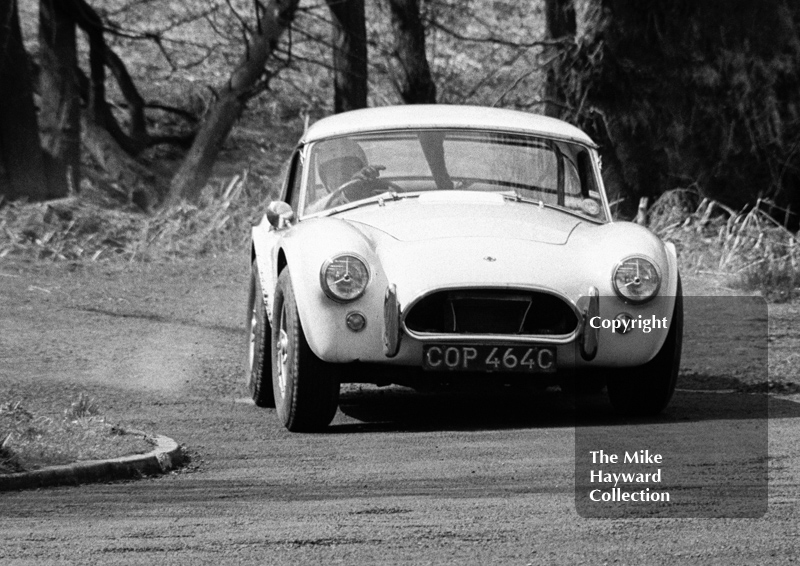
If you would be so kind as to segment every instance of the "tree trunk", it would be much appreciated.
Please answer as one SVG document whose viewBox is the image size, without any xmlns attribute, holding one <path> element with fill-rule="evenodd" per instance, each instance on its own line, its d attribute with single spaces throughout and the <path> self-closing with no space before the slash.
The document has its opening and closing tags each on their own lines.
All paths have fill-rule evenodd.
<svg viewBox="0 0 800 566">
<path fill-rule="evenodd" d="M 41 64 L 39 78 L 40 105 L 39 122 L 45 159 L 45 169 L 49 198 L 58 198 L 68 195 L 70 186 L 77 190 L 80 182 L 80 96 L 74 71 L 77 65 L 75 24 L 62 9 L 61 2 L 54 0 L 40 0 L 39 40 Z"/>
<path fill-rule="evenodd" d="M 333 56 L 334 78 L 334 109 L 335 113 L 367 107 L 367 53 L 365 11 L 364 0 L 327 0 L 333 19 Z"/>
<path fill-rule="evenodd" d="M 36 113 L 33 98 L 33 89 L 20 29 L 16 0 L 0 0 L 0 102 L 0 169 L 4 175 L 0 179 L 0 196 L 10 199 L 26 197 L 32 200 L 43 200 L 46 196 L 46 186 Z"/>
<path fill-rule="evenodd" d="M 574 39 L 576 32 L 576 15 L 573 0 L 545 0 L 545 10 L 547 33 L 548 39 L 552 39 L 569 41 Z M 558 60 L 562 47 L 556 46 L 546 50 L 544 56 L 547 62 L 544 95 L 544 114 L 553 117 L 561 117 L 565 96 L 560 83 L 561 79 Z"/>
<path fill-rule="evenodd" d="M 299 0 L 271 0 L 260 12 L 257 28 L 249 35 L 244 55 L 226 83 L 217 90 L 217 99 L 200 128 L 190 149 L 171 182 L 167 203 L 174 203 L 182 199 L 196 201 L 209 178 L 216 158 L 225 140 L 244 109 L 263 73 L 265 65 L 283 31 L 291 24 Z"/>
<path fill-rule="evenodd" d="M 104 26 L 102 20 L 95 10 L 84 0 L 61 0 L 61 7 L 72 21 L 86 33 L 89 45 L 89 62 L 90 72 L 85 85 L 81 87 L 86 99 L 86 104 L 91 120 L 111 133 L 118 145 L 131 155 L 136 155 L 148 146 L 149 139 L 145 128 L 144 111 L 144 103 L 122 61 L 107 45 L 104 38 Z M 129 135 L 124 132 L 111 110 L 106 98 L 106 66 L 111 70 L 130 109 L 131 126 Z"/>
<path fill-rule="evenodd" d="M 426 54 L 425 43 L 425 31 L 420 16 L 417 0 L 388 0 L 395 37 L 395 44 L 394 55 L 398 64 L 396 82 L 399 93 L 406 104 L 436 103 L 436 88 L 432 78 Z"/>
</svg>

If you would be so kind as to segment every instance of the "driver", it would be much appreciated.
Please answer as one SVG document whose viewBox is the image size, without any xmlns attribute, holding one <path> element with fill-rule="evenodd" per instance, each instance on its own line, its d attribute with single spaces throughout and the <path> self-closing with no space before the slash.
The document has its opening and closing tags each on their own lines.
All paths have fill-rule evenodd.
<svg viewBox="0 0 800 566">
<path fill-rule="evenodd" d="M 379 171 L 384 168 L 380 166 L 369 166 L 366 154 L 358 143 L 349 138 L 339 138 L 321 143 L 317 151 L 317 170 L 319 177 L 330 196 L 325 203 L 325 208 L 369 197 L 377 192 L 382 192 L 387 189 L 382 182 L 378 181 Z M 345 189 L 337 193 L 343 186 Z"/>
<path fill-rule="evenodd" d="M 318 174 L 327 191 L 331 193 L 353 179 L 355 175 L 367 166 L 367 157 L 360 145 L 350 138 L 340 138 L 321 143 L 317 154 L 318 164 Z"/>
</svg>

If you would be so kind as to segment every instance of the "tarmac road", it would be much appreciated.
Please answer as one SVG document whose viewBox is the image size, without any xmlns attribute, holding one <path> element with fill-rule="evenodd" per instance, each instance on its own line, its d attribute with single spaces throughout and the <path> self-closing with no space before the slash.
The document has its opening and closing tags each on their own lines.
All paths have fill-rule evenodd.
<svg viewBox="0 0 800 566">
<path fill-rule="evenodd" d="M 347 387 L 333 426 L 324 434 L 292 435 L 279 427 L 273 411 L 258 409 L 246 401 L 241 377 L 246 266 L 237 256 L 186 264 L 88 267 L 7 262 L 0 265 L 0 399 L 25 399 L 28 406 L 49 406 L 82 390 L 96 397 L 111 421 L 173 437 L 186 447 L 193 461 L 178 473 L 136 481 L 0 494 L 0 564 L 108 563 L 145 564 L 267 563 L 272 564 L 788 564 L 798 561 L 800 533 L 800 405 L 791 396 L 773 400 L 769 407 L 768 454 L 763 397 L 738 393 L 679 392 L 663 419 L 627 422 L 614 417 L 601 395 L 577 406 L 553 389 L 537 394 L 499 390 L 489 394 L 417 394 L 406 390 Z M 575 493 L 576 446 L 609 429 L 626 438 L 657 433 L 668 448 L 700 438 L 754 440 L 755 471 L 759 454 L 769 475 L 769 503 L 759 518 L 585 518 L 577 513 Z M 682 478 L 699 484 L 707 471 L 699 465 Z M 739 481 L 737 459 L 728 483 Z"/>
</svg>

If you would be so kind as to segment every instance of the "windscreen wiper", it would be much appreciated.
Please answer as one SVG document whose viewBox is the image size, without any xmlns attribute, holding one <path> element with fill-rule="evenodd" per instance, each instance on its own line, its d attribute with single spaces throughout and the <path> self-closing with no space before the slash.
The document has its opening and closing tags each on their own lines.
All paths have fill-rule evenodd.
<svg viewBox="0 0 800 566">
<path fill-rule="evenodd" d="M 396 201 L 408 198 L 418 197 L 420 193 L 399 193 L 396 191 L 386 191 L 386 192 L 364 199 L 340 205 L 331 209 L 323 211 L 319 216 L 329 216 L 333 214 L 350 210 L 371 204 L 377 204 L 384 207 L 386 200 Z"/>
</svg>

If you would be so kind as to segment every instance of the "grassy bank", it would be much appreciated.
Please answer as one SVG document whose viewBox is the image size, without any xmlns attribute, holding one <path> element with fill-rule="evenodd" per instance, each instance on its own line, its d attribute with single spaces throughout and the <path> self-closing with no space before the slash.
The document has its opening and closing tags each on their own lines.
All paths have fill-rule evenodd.
<svg viewBox="0 0 800 566">
<path fill-rule="evenodd" d="M 182 204 L 158 210 L 150 214 L 108 205 L 92 191 L 74 197 L 47 203 L 11 203 L 0 209 L 0 257 L 23 257 L 35 260 L 62 261 L 150 261 L 187 259 L 242 249 L 247 245 L 251 224 L 261 218 L 274 193 L 274 188 L 265 189 L 261 181 L 242 174 L 209 186 L 198 205 Z M 748 210 L 737 212 L 713 200 L 701 199 L 692 191 L 676 190 L 665 194 L 648 210 L 648 227 L 665 240 L 674 242 L 678 250 L 681 269 L 684 274 L 708 274 L 717 277 L 729 287 L 762 294 L 775 303 L 800 297 L 800 239 L 765 212 L 762 203 Z"/>
<path fill-rule="evenodd" d="M 676 243 L 681 269 L 684 273 L 713 275 L 722 278 L 727 286 L 764 295 L 770 302 L 785 302 L 800 297 L 800 277 L 797 272 L 800 261 L 800 239 L 766 211 L 769 205 L 759 200 L 754 207 L 741 211 L 735 211 L 711 199 L 702 199 L 693 191 L 675 190 L 662 195 L 648 211 L 648 226 L 663 239 Z"/>
<path fill-rule="evenodd" d="M 251 223 L 263 215 L 272 193 L 264 190 L 258 180 L 249 180 L 247 174 L 240 174 L 226 181 L 209 186 L 198 204 L 183 203 L 146 214 L 135 208 L 107 202 L 100 193 L 90 189 L 78 196 L 43 203 L 10 203 L 0 209 L 0 257 L 23 257 L 36 260 L 63 261 L 152 261 L 191 258 L 241 248 L 248 240 Z"/>
<path fill-rule="evenodd" d="M 87 460 L 103 459 L 148 452 L 154 447 L 141 436 L 129 434 L 105 420 L 95 402 L 82 394 L 65 409 L 60 419 L 34 413 L 26 409 L 21 401 L 3 403 L 0 407 L 0 475 L 28 471 L 48 466 Z"/>
</svg>

